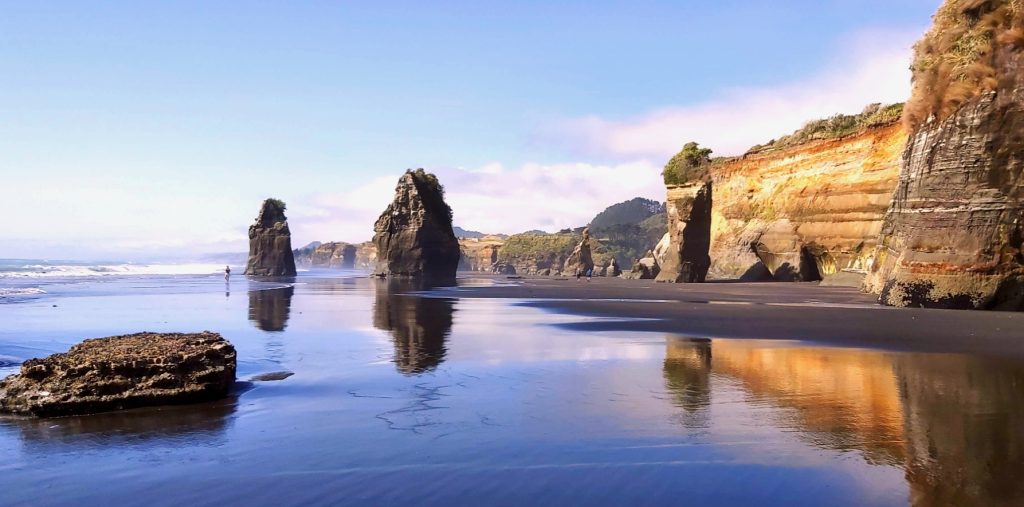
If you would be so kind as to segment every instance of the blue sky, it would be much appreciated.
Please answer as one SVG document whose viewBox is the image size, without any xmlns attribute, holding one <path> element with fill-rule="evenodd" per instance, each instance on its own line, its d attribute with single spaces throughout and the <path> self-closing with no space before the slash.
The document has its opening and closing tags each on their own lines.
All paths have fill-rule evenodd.
<svg viewBox="0 0 1024 507">
<path fill-rule="evenodd" d="M 579 225 L 606 205 L 637 195 L 659 198 L 658 171 L 671 152 L 692 137 L 726 155 L 797 128 L 802 121 L 877 101 L 902 100 L 909 89 L 909 46 L 926 29 L 939 0 L 820 0 L 816 1 L 620 2 L 431 2 L 3 2 L 0 23 L 0 172 L 17 220 L 0 224 L 0 257 L 168 257 L 245 249 L 245 230 L 263 198 L 272 194 L 288 201 L 296 244 L 312 240 L 365 240 L 398 175 L 407 167 L 427 167 L 442 176 L 460 225 L 500 232 Z"/>
</svg>

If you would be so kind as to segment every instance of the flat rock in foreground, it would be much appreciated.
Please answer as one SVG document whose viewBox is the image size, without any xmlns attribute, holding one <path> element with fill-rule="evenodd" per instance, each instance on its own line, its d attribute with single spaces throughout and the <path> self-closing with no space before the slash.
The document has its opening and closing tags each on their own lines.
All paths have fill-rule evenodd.
<svg viewBox="0 0 1024 507">
<path fill-rule="evenodd" d="M 235 380 L 236 352 L 233 346 L 219 334 L 210 332 L 193 334 L 169 333 L 143 333 L 86 340 L 66 352 L 24 362 L 19 373 L 0 382 L 0 412 L 46 417 L 85 414 L 148 406 L 203 402 L 225 397 Z"/>
</svg>

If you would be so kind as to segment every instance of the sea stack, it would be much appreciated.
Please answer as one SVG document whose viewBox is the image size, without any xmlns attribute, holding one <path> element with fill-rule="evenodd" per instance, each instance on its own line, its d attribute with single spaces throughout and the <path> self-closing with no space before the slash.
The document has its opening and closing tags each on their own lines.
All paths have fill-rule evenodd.
<svg viewBox="0 0 1024 507">
<path fill-rule="evenodd" d="M 711 240 L 712 184 L 709 173 L 711 149 L 702 149 L 695 143 L 687 143 L 681 152 L 672 158 L 665 167 L 663 174 L 667 188 L 667 215 L 669 242 L 656 280 L 660 282 L 685 283 L 695 283 L 704 282 L 711 263 L 709 253 Z"/>
<path fill-rule="evenodd" d="M 932 29 L 915 47 L 913 94 L 905 109 L 904 120 L 911 132 L 903 157 L 894 199 L 885 217 L 877 249 L 864 288 L 879 294 L 882 305 L 966 309 L 1024 310 L 1024 210 L 1021 200 L 1024 189 L 1024 10 L 1016 2 L 947 0 L 936 15 Z"/>
<path fill-rule="evenodd" d="M 377 249 L 377 264 L 375 272 L 378 276 L 417 279 L 433 284 L 445 284 L 454 283 L 460 258 L 460 247 L 452 227 L 452 209 L 444 202 L 444 190 L 436 176 L 421 169 L 408 171 L 399 179 L 392 202 L 376 221 L 373 242 Z"/>
<path fill-rule="evenodd" d="M 284 202 L 277 199 L 268 198 L 263 203 L 255 222 L 249 229 L 250 248 L 245 274 L 256 276 L 296 276 L 295 262 L 290 240 L 290 232 L 285 214 L 286 206 Z"/>
</svg>

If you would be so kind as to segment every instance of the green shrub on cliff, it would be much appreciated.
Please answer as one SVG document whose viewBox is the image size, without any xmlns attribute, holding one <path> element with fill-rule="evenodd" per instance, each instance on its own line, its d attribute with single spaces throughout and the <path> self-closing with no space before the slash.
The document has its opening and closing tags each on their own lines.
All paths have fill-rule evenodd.
<svg viewBox="0 0 1024 507">
<path fill-rule="evenodd" d="M 435 175 L 426 171 L 422 167 L 415 170 L 408 170 L 407 172 L 413 175 L 413 178 L 417 185 L 422 185 L 426 186 L 425 192 L 421 190 L 421 195 L 425 201 L 431 206 L 442 210 L 447 214 L 449 225 L 453 219 L 453 211 L 449 205 L 444 201 L 445 191 L 443 186 Z"/>
<path fill-rule="evenodd" d="M 689 142 L 684 145 L 683 149 L 669 160 L 662 173 L 665 185 L 677 185 L 704 178 L 707 173 L 707 167 L 710 163 L 712 150 L 707 148 L 701 148 L 697 142 Z"/>
<path fill-rule="evenodd" d="M 280 199 L 274 198 L 269 198 L 264 201 L 270 204 L 276 208 L 282 213 L 286 211 L 286 203 Z"/>
</svg>

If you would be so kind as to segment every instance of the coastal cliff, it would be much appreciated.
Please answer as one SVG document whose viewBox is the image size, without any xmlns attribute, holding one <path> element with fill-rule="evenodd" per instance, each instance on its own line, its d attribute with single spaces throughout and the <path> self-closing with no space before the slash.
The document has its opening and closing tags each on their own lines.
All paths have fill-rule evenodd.
<svg viewBox="0 0 1024 507">
<path fill-rule="evenodd" d="M 1024 9 L 1019 2 L 948 0 L 934 17 L 934 27 L 915 48 L 914 88 L 905 119 L 912 131 L 902 161 L 892 205 L 887 214 L 865 289 L 880 294 L 880 302 L 886 305 L 945 308 L 1024 310 L 1024 207 L 1020 201 L 1024 190 L 1024 60 Z"/>
<path fill-rule="evenodd" d="M 257 276 L 296 276 L 296 270 L 293 252 L 291 246 L 291 236 L 285 213 L 286 207 L 284 202 L 276 199 L 266 199 L 263 203 L 255 222 L 249 229 L 250 248 L 245 274 Z"/>
<path fill-rule="evenodd" d="M 421 279 L 434 283 L 449 283 L 454 281 L 460 257 L 459 245 L 452 228 L 452 210 L 444 200 L 444 190 L 435 176 L 421 169 L 408 171 L 399 179 L 393 200 L 375 223 L 373 243 L 377 248 L 377 262 L 376 273 L 383 276 Z"/>
<path fill-rule="evenodd" d="M 710 273 L 713 277 L 751 280 L 770 279 L 785 281 L 817 280 L 843 272 L 856 275 L 852 283 L 858 285 L 874 249 L 899 171 L 899 160 L 906 138 L 906 131 L 899 122 L 899 106 L 881 107 L 874 104 L 858 115 L 841 115 L 811 123 L 796 133 L 764 146 L 755 147 L 742 157 L 718 159 L 710 170 L 714 188 L 710 255 L 712 260 Z"/>
</svg>

